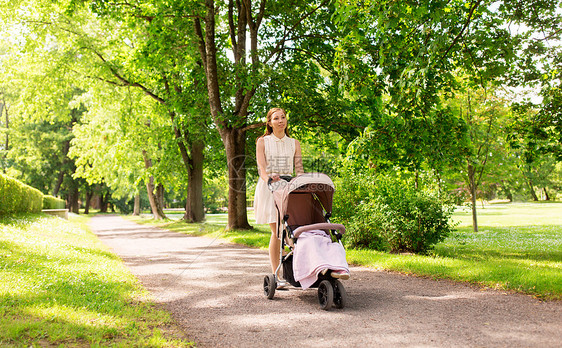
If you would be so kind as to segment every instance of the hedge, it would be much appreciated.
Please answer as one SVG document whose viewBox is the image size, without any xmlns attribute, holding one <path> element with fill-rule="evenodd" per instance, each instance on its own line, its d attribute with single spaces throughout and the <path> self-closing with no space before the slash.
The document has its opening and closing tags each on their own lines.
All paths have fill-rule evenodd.
<svg viewBox="0 0 562 348">
<path fill-rule="evenodd" d="M 38 190 L 23 183 L 17 180 L 0 173 L 0 214 L 6 214 L 20 212 L 29 212 L 38 213 L 41 211 L 43 203 L 43 193 Z"/>
<path fill-rule="evenodd" d="M 43 198 L 43 209 L 64 209 L 66 205 L 65 201 L 56 197 L 48 195 L 44 195 Z"/>
</svg>

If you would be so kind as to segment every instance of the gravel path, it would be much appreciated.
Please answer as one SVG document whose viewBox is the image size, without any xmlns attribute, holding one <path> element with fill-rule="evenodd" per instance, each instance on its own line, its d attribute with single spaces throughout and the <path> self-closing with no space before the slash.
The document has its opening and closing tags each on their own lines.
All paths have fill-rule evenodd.
<svg viewBox="0 0 562 348">
<path fill-rule="evenodd" d="M 310 347 L 314 346 L 379 347 L 562 347 L 562 302 L 542 302 L 527 296 L 493 291 L 447 281 L 439 281 L 355 267 L 351 267 L 352 279 L 343 282 L 350 298 L 347 308 L 324 311 L 319 308 L 316 289 L 277 291 L 274 300 L 267 300 L 262 291 L 263 278 L 269 271 L 267 252 L 202 237 L 193 237 L 146 226 L 141 226 L 116 216 L 96 216 L 91 221 L 91 228 L 105 244 L 112 248 L 152 294 L 156 302 L 163 304 L 191 340 L 195 341 L 199 347 Z"/>
</svg>

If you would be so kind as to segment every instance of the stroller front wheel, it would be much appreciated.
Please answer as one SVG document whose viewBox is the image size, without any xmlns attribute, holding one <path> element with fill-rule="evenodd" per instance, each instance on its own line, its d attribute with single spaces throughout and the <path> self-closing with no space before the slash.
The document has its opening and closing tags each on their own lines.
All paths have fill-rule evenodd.
<svg viewBox="0 0 562 348">
<path fill-rule="evenodd" d="M 319 284 L 318 289 L 318 297 L 319 303 L 322 309 L 324 310 L 328 310 L 332 307 L 334 298 L 334 294 L 332 285 L 328 280 L 324 280 Z"/>
<path fill-rule="evenodd" d="M 273 274 L 269 274 L 264 277 L 264 283 L 263 285 L 264 293 L 267 297 L 270 300 L 274 298 L 275 292 L 277 285 L 275 280 L 275 276 Z"/>
</svg>

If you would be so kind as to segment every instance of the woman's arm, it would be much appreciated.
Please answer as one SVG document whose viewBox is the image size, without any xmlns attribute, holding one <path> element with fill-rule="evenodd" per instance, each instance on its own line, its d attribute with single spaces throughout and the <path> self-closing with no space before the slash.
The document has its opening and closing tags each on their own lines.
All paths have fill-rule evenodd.
<svg viewBox="0 0 562 348">
<path fill-rule="evenodd" d="M 279 175 L 275 173 L 267 173 L 266 169 L 267 167 L 267 163 L 265 153 L 265 142 L 263 138 L 259 138 L 257 142 L 256 149 L 256 159 L 260 178 L 262 178 L 267 184 L 270 177 L 275 181 L 279 180 Z"/>
<path fill-rule="evenodd" d="M 302 157 L 301 148 L 299 141 L 295 139 L 295 151 L 294 160 L 295 172 L 297 176 L 304 173 Z"/>
</svg>

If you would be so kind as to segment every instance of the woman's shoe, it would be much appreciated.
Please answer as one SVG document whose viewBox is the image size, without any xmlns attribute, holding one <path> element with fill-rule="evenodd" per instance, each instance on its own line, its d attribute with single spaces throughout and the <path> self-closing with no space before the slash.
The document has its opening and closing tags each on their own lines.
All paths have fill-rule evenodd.
<svg viewBox="0 0 562 348">
<path fill-rule="evenodd" d="M 345 280 L 349 279 L 350 277 L 350 273 L 346 271 L 341 271 L 341 270 L 339 271 L 333 271 L 331 272 L 331 276 L 334 278 Z"/>
</svg>

